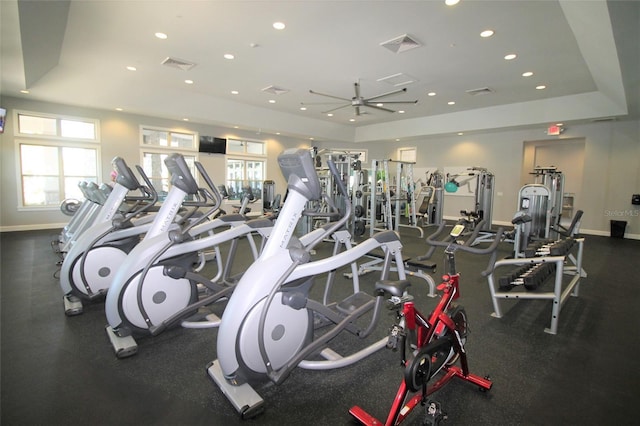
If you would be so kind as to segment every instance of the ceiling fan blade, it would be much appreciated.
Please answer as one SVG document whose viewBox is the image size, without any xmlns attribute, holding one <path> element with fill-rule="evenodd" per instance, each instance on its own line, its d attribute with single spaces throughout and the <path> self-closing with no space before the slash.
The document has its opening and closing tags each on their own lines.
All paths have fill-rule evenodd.
<svg viewBox="0 0 640 426">
<path fill-rule="evenodd" d="M 408 91 L 407 90 L 406 88 L 401 88 L 403 89 L 400 89 L 388 92 L 375 96 L 365 99 L 363 100 L 368 101 L 369 101 L 373 100 L 392 95 L 404 92 Z"/>
<path fill-rule="evenodd" d="M 418 100 L 414 100 L 412 101 L 382 101 L 379 103 L 390 104 L 415 104 L 419 101 Z M 368 104 L 368 101 L 364 101 L 367 102 Z"/>
<path fill-rule="evenodd" d="M 340 104 L 344 103 L 342 101 L 340 102 L 336 101 L 332 102 L 328 101 L 330 102 L 301 102 L 300 105 L 303 106 L 325 105 L 333 105 Z"/>
<path fill-rule="evenodd" d="M 332 112 L 350 106 L 350 104 L 346 104 L 326 111 L 321 112 L 324 114 Z"/>
<path fill-rule="evenodd" d="M 375 109 L 387 112 L 393 113 L 397 112 L 396 111 L 386 108 L 381 107 L 374 104 L 366 103 L 365 102 L 364 106 Z"/>
<path fill-rule="evenodd" d="M 344 101 L 350 102 L 352 100 L 350 99 L 344 98 L 332 95 L 322 93 L 313 91 L 314 90 L 309 90 L 309 93 L 322 96 L 328 97 L 341 100 Z"/>
</svg>

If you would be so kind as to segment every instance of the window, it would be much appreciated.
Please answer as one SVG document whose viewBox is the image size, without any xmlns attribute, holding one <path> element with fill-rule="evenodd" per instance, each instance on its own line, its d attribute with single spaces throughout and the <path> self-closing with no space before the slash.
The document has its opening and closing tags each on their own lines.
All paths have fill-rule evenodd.
<svg viewBox="0 0 640 426">
<path fill-rule="evenodd" d="M 226 183 L 229 199 L 241 199 L 243 187 L 251 187 L 253 194 L 256 199 L 261 198 L 264 178 L 266 173 L 266 143 L 259 141 L 252 141 L 227 139 L 227 158 L 226 162 L 227 166 Z"/>
<path fill-rule="evenodd" d="M 170 189 L 170 175 L 164 161 L 172 152 L 149 152 L 143 152 L 142 168 L 149 178 L 153 186 L 156 190 L 162 199 Z M 192 155 L 184 155 L 183 153 L 186 162 L 193 176 L 197 179 L 195 164 L 196 158 Z"/>
<path fill-rule="evenodd" d="M 98 127 L 98 121 L 91 119 L 62 117 L 42 114 L 15 111 L 17 152 L 19 156 L 20 176 L 20 206 L 28 208 L 57 208 L 64 199 L 70 198 L 83 199 L 83 195 L 78 186 L 81 181 L 98 182 L 99 166 Z"/>
<path fill-rule="evenodd" d="M 17 112 L 17 134 L 24 136 L 28 136 L 47 137 L 53 139 L 81 140 L 98 142 L 98 121 L 91 119 L 73 118 L 52 116 L 43 114 L 37 114 Z"/>
<path fill-rule="evenodd" d="M 182 154 L 193 176 L 198 179 L 195 166 L 197 147 L 197 134 L 186 131 L 176 131 L 168 129 L 156 128 L 141 126 L 140 131 L 142 167 L 161 198 L 166 195 L 170 188 L 170 176 L 164 161 L 169 155 L 176 152 Z"/>
<path fill-rule="evenodd" d="M 417 158 L 417 149 L 414 147 L 407 147 L 403 148 L 399 148 L 398 151 L 398 161 L 408 162 L 412 162 L 415 163 Z"/>
<path fill-rule="evenodd" d="M 196 149 L 196 134 L 187 132 L 179 132 L 163 129 L 156 129 L 143 127 L 141 130 L 142 145 L 166 148 L 171 148 L 175 150 L 187 150 L 192 151 Z"/>
</svg>

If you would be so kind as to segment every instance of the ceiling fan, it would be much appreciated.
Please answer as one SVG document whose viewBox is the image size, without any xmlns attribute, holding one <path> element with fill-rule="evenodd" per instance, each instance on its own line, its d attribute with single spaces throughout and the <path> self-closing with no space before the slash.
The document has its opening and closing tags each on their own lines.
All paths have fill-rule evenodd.
<svg viewBox="0 0 640 426">
<path fill-rule="evenodd" d="M 361 111 L 361 107 L 366 107 L 392 113 L 397 111 L 378 105 L 384 103 L 379 99 L 399 93 L 407 92 L 406 88 L 399 89 L 368 98 L 361 96 L 359 82 L 354 83 L 355 96 L 350 99 L 322 93 L 311 90 L 308 91 L 312 94 L 323 96 L 348 102 L 345 104 L 323 112 L 324 113 L 329 113 L 352 105 L 355 109 L 356 117 L 366 112 Z M 384 104 L 414 104 L 418 102 L 417 100 L 413 101 L 385 101 Z"/>
</svg>

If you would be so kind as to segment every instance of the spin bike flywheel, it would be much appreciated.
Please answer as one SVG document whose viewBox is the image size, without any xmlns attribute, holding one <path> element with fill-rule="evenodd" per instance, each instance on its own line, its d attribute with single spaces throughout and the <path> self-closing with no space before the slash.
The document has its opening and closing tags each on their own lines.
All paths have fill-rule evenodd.
<svg viewBox="0 0 640 426">
<path fill-rule="evenodd" d="M 429 381 L 431 377 L 435 376 L 443 367 L 452 365 L 457 361 L 458 355 L 454 349 L 454 341 L 456 338 L 454 334 L 451 330 L 447 329 L 442 335 L 434 337 L 427 345 L 416 351 L 413 356 L 407 363 L 404 374 L 404 379 L 409 390 L 413 392 L 417 392 L 421 390 L 424 384 Z M 465 343 L 467 332 L 467 319 L 465 310 L 461 307 L 455 307 L 448 314 L 453 320 L 460 335 L 463 344 Z"/>
</svg>

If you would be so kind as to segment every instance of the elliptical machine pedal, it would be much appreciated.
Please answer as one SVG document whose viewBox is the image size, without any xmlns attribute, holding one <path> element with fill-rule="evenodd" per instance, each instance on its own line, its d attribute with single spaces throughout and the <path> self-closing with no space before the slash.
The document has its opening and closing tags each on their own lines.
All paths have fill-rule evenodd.
<svg viewBox="0 0 640 426">
<path fill-rule="evenodd" d="M 264 400 L 250 385 L 246 383 L 239 385 L 232 385 L 227 382 L 221 369 L 218 360 L 209 363 L 207 367 L 207 372 L 210 377 L 218 386 L 240 414 L 241 418 L 245 420 L 252 418 L 260 414 L 264 411 Z"/>
<path fill-rule="evenodd" d="M 64 310 L 66 316 L 74 316 L 79 315 L 83 313 L 83 305 L 81 300 L 77 297 L 69 294 L 63 296 Z"/>
<path fill-rule="evenodd" d="M 113 347 L 115 352 L 116 357 L 120 359 L 125 358 L 132 356 L 136 354 L 139 347 L 131 335 L 122 337 L 117 335 L 111 326 L 107 325 L 106 328 L 106 332 Z"/>
</svg>

